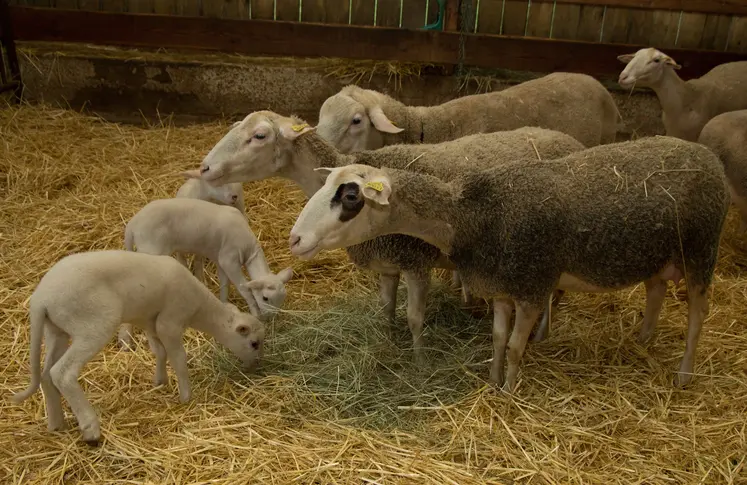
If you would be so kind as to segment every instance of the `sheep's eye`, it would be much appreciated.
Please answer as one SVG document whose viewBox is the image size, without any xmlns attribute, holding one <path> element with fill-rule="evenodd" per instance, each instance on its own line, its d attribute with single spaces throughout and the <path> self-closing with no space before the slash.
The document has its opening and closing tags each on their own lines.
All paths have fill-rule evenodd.
<svg viewBox="0 0 747 485">
<path fill-rule="evenodd" d="M 256 133 L 254 136 L 255 139 L 261 140 L 265 138 L 266 136 L 265 134 L 261 133 Z"/>
<path fill-rule="evenodd" d="M 352 193 L 349 193 L 345 195 L 345 197 L 346 201 L 351 202 L 357 202 L 357 197 L 356 195 Z"/>
<path fill-rule="evenodd" d="M 653 62 L 658 63 L 661 61 L 659 60 L 661 59 L 657 58 L 653 60 Z"/>
<path fill-rule="evenodd" d="M 355 117 L 352 122 L 355 125 L 357 125 L 361 123 L 361 118 Z"/>
</svg>

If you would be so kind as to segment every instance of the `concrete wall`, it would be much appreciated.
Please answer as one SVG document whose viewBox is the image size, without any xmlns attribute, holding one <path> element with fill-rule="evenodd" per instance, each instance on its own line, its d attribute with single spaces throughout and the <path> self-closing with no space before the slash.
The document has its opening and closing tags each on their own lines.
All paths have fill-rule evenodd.
<svg viewBox="0 0 747 485">
<path fill-rule="evenodd" d="M 358 63 L 335 60 L 282 58 L 254 58 L 217 54 L 191 53 L 156 53 L 100 47 L 21 44 L 19 48 L 27 99 L 80 109 L 85 108 L 113 121 L 139 122 L 171 116 L 175 123 L 202 121 L 223 117 L 236 120 L 255 110 L 267 109 L 286 114 L 292 113 L 316 124 L 319 109 L 324 100 L 349 82 L 356 74 L 363 75 L 360 85 L 385 92 L 410 105 L 431 105 L 441 103 L 458 96 L 488 90 L 499 90 L 526 79 L 527 74 L 502 73 L 497 77 L 477 77 L 466 82 L 435 68 L 427 68 L 418 75 L 413 75 L 411 66 L 394 66 L 383 63 L 376 63 L 376 72 L 368 78 L 375 63 Z M 626 125 L 619 138 L 663 134 L 658 100 L 649 92 L 626 93 L 616 88 L 614 82 L 604 81 L 615 98 Z"/>
</svg>

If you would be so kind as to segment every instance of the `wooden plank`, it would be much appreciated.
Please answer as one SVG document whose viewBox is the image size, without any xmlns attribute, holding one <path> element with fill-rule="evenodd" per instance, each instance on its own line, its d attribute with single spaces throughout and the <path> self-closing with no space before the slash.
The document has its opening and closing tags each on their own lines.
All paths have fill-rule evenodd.
<svg viewBox="0 0 747 485">
<path fill-rule="evenodd" d="M 680 17 L 680 13 L 671 11 L 661 10 L 653 11 L 652 24 L 653 24 L 649 34 L 648 44 L 659 49 L 665 49 L 675 47 L 677 36 L 678 25 Z"/>
<path fill-rule="evenodd" d="M 99 10 L 99 4 L 98 0 L 78 0 L 78 9 L 83 10 L 95 11 Z"/>
<path fill-rule="evenodd" d="M 477 32 L 480 33 L 499 34 L 501 30 L 503 0 L 480 0 L 478 26 Z"/>
<path fill-rule="evenodd" d="M 223 18 L 224 4 L 224 0 L 202 0 L 202 15 L 206 17 L 219 18 Z M 162 0 L 153 0 L 157 3 Z M 162 13 L 157 11 L 156 11 L 156 13 Z"/>
<path fill-rule="evenodd" d="M 536 37 L 550 37 L 551 22 L 553 19 L 553 3 L 543 3 L 535 4 L 533 1 L 529 9 L 528 24 L 526 34 L 527 36 Z"/>
<path fill-rule="evenodd" d="M 177 13 L 177 9 L 176 0 L 154 0 L 154 13 L 159 14 L 169 15 L 173 15 Z M 216 2 L 218 1 L 223 2 L 223 0 L 210 0 Z M 99 0 L 92 0 L 97 2 Z"/>
<path fill-rule="evenodd" d="M 177 15 L 195 16 L 194 17 L 202 16 L 202 0 L 177 0 Z M 244 4 L 245 16 L 241 18 L 248 18 L 248 2 L 251 0 L 243 0 Z"/>
<path fill-rule="evenodd" d="M 624 8 L 654 10 L 672 10 L 690 12 L 733 14 L 747 15 L 747 0 L 532 0 L 532 4 L 539 3 L 547 3 L 589 5 Z"/>
<path fill-rule="evenodd" d="M 64 9 L 77 9 L 77 0 L 54 0 L 54 4 L 55 8 Z M 22 0 L 19 0 L 19 4 L 27 3 Z M 128 11 L 132 11 L 131 9 Z M 132 0 L 129 1 L 132 2 Z"/>
<path fill-rule="evenodd" d="M 580 19 L 580 12 L 582 7 L 578 5 L 556 5 L 555 14 L 552 24 L 552 38 L 576 40 L 577 36 Z"/>
<path fill-rule="evenodd" d="M 728 45 L 728 51 L 742 53 L 747 53 L 747 17 L 735 17 L 733 19 L 730 31 L 730 35 Z"/>
<path fill-rule="evenodd" d="M 330 57 L 415 62 L 452 65 L 456 63 L 460 37 L 459 33 L 409 30 L 396 28 L 373 28 L 276 21 L 218 19 L 155 15 L 141 15 L 50 9 L 15 6 L 10 11 L 17 41 L 69 42 L 138 47 L 218 51 L 262 56 Z M 540 72 L 581 72 L 600 77 L 617 78 L 621 65 L 616 56 L 632 52 L 643 46 L 637 46 L 471 34 L 465 36 L 466 65 Z M 679 73 L 685 79 L 700 76 L 718 64 L 747 59 L 747 53 L 702 51 L 670 48 L 667 52 L 684 67 Z"/>
<path fill-rule="evenodd" d="M 706 50 L 724 50 L 729 36 L 729 31 L 731 23 L 731 16 L 727 15 L 710 14 L 706 16 L 705 24 L 698 48 Z"/>
<path fill-rule="evenodd" d="M 459 0 L 446 0 L 444 15 L 443 26 L 443 31 L 453 32 L 458 30 L 459 26 L 459 20 L 460 16 L 459 7 Z"/>
<path fill-rule="evenodd" d="M 527 14 L 527 10 L 528 4 L 527 0 L 506 0 L 504 8 L 503 22 L 502 31 L 503 35 L 508 35 L 523 36 L 525 31 Z"/>
<path fill-rule="evenodd" d="M 375 0 L 352 0 L 352 10 L 351 23 L 354 25 L 373 26 L 374 18 L 374 12 Z"/>
<path fill-rule="evenodd" d="M 128 0 L 129 8 L 129 13 L 154 13 L 154 5 L 153 0 Z"/>
<path fill-rule="evenodd" d="M 603 30 L 603 24 L 606 19 L 605 7 L 594 6 L 590 6 L 582 6 L 580 10 L 579 22 L 576 40 L 579 40 L 591 42 L 599 42 L 601 34 Z"/>
<path fill-rule="evenodd" d="M 410 0 L 403 0 L 402 28 L 412 28 L 419 29 L 426 25 L 425 16 L 426 3 L 425 0 L 420 0 L 416 1 Z"/>
<path fill-rule="evenodd" d="M 400 0 L 378 0 L 378 5 L 376 15 L 376 25 L 384 27 L 399 27 L 400 7 Z"/>
<path fill-rule="evenodd" d="M 124 0 L 100 0 L 100 6 L 101 6 L 100 10 L 110 12 L 126 12 L 126 6 Z"/>
<path fill-rule="evenodd" d="M 276 0 L 276 20 L 293 21 L 298 21 L 299 17 L 299 0 Z M 304 2 L 303 6 L 314 5 L 315 1 L 313 0 L 309 0 L 308 2 Z M 232 2 L 237 0 L 228 0 Z"/>
<path fill-rule="evenodd" d="M 261 20 L 273 20 L 274 16 L 274 5 L 273 0 L 251 0 L 251 18 Z"/>
<path fill-rule="evenodd" d="M 681 17 L 677 46 L 683 48 L 697 48 L 699 45 L 705 25 L 706 15 L 697 13 L 683 13 Z"/>
</svg>

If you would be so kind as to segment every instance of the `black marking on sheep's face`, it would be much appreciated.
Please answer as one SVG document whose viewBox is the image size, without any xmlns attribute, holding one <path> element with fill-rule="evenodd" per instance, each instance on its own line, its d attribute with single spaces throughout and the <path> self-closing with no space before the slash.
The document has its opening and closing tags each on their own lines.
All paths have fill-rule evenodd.
<svg viewBox="0 0 747 485">
<path fill-rule="evenodd" d="M 344 184 L 340 184 L 334 196 L 331 201 L 331 208 L 341 204 L 342 210 L 339 217 L 340 222 L 347 222 L 357 216 L 365 204 L 358 184 L 353 182 L 349 182 Z"/>
</svg>

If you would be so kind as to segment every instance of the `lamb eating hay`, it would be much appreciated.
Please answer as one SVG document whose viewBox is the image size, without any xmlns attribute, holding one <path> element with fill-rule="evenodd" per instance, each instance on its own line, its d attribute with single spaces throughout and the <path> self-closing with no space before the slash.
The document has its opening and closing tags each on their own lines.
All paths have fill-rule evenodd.
<svg viewBox="0 0 747 485">
<path fill-rule="evenodd" d="M 720 158 L 724 167 L 730 191 L 732 203 L 738 208 L 741 218 L 740 230 L 744 231 L 747 227 L 747 110 L 741 110 L 724 113 L 713 118 L 705 125 L 699 137 L 698 142 L 707 146 Z"/>
<path fill-rule="evenodd" d="M 123 321 L 135 323 L 145 331 L 156 358 L 155 386 L 168 383 L 166 367 L 167 356 L 176 374 L 181 402 L 187 402 L 191 396 L 186 354 L 182 342 L 182 336 L 187 326 L 209 334 L 239 357 L 248 369 L 257 365 L 263 351 L 264 325 L 253 316 L 242 313 L 232 304 L 222 303 L 181 264 L 171 257 L 142 254 L 114 250 L 80 253 L 63 258 L 44 275 L 30 298 L 30 361 L 32 377 L 30 387 L 10 397 L 17 404 L 31 396 L 41 385 L 45 399 L 49 431 L 66 428 L 60 396 L 66 397 L 79 424 L 84 441 L 95 445 L 101 436 L 99 420 L 78 382 L 78 377 L 85 364 L 104 348 Z M 40 367 L 42 334 L 47 345 L 43 372 Z M 68 338 L 73 341 L 68 349 Z"/>
<path fill-rule="evenodd" d="M 611 95 L 599 81 L 588 75 L 573 73 L 554 73 L 495 92 L 461 97 L 437 106 L 407 106 L 385 94 L 351 85 L 347 86 L 324 102 L 320 110 L 318 129 L 320 135 L 344 153 L 378 148 L 397 143 L 436 143 L 456 139 L 466 135 L 516 129 L 525 126 L 535 126 L 559 131 L 572 136 L 587 147 L 614 142 L 618 126 L 619 113 Z"/>
<path fill-rule="evenodd" d="M 218 142 L 202 163 L 202 177 L 210 183 L 223 183 L 253 181 L 279 176 L 293 180 L 301 186 L 309 198 L 322 186 L 322 179 L 313 170 L 320 166 L 342 166 L 353 163 L 380 166 L 384 165 L 429 173 L 447 178 L 455 177 L 463 171 L 490 167 L 516 157 L 554 158 L 583 149 L 583 145 L 568 135 L 539 128 L 523 128 L 513 131 L 471 135 L 454 141 L 431 145 L 396 145 L 374 151 L 343 155 L 326 142 L 301 120 L 294 117 L 284 117 L 270 111 L 260 111 L 249 115 Z M 411 328 L 416 360 L 419 353 L 430 269 L 436 267 L 453 267 L 437 248 L 413 237 L 392 234 L 348 248 L 349 257 L 358 266 L 375 270 L 381 274 L 380 284 L 381 298 L 388 318 L 393 321 L 396 304 L 396 293 L 400 271 L 404 272 L 408 288 L 408 324 Z M 537 341 L 545 336 L 549 321 L 545 317 L 536 334 Z"/>
<path fill-rule="evenodd" d="M 447 253 L 472 291 L 481 296 L 494 296 L 493 357 L 490 380 L 502 384 L 504 357 L 508 362 L 504 390 L 513 391 L 528 335 L 549 294 L 557 287 L 573 291 L 598 292 L 619 290 L 644 281 L 647 301 L 639 339 L 646 342 L 654 331 L 666 292 L 667 281 L 685 278 L 688 290 L 689 324 L 686 347 L 675 382 L 681 386 L 690 381 L 700 329 L 708 309 L 706 291 L 712 279 L 720 237 L 729 202 L 723 168 L 715 155 L 702 145 L 669 137 L 655 137 L 591 148 L 551 162 L 518 161 L 446 182 L 431 176 L 393 169 L 381 169 L 360 165 L 318 170 L 329 174 L 324 186 L 308 201 L 292 229 L 289 243 L 293 254 L 309 260 L 321 250 L 343 247 L 396 231 L 424 239 Z M 508 341 L 511 300 L 517 309 L 514 329 Z"/>
<path fill-rule="evenodd" d="M 176 192 L 175 198 L 190 198 L 211 201 L 218 204 L 236 207 L 246 218 L 245 205 L 242 185 L 238 183 L 228 184 L 217 187 L 211 185 L 200 179 L 199 170 L 184 171 L 180 174 L 187 179 Z M 131 349 L 134 344 L 132 337 L 133 327 L 129 324 L 124 324 L 120 330 L 118 341 L 126 349 Z M 200 281 L 204 282 L 204 257 L 195 254 L 193 262 L 193 273 Z M 186 259 L 179 252 L 176 256 L 179 261 L 186 265 Z"/>
<path fill-rule="evenodd" d="M 662 119 L 667 135 L 691 141 L 696 141 L 702 129 L 710 119 L 721 113 L 747 108 L 747 61 L 732 62 L 718 65 L 700 78 L 684 81 L 673 71 L 682 68 L 671 57 L 653 48 L 645 48 L 634 53 L 618 56 L 619 60 L 627 65 L 620 75 L 618 83 L 624 88 L 648 87 L 654 90 L 662 106 Z"/>
</svg>

